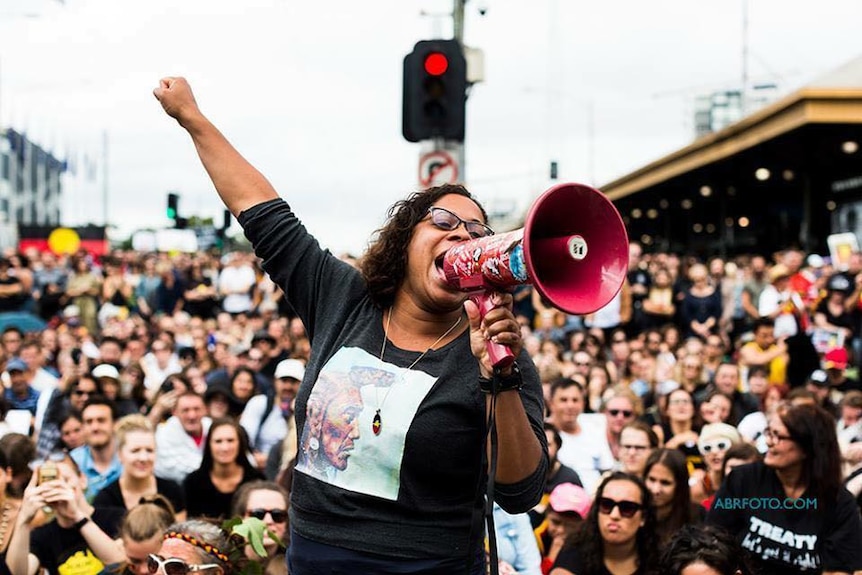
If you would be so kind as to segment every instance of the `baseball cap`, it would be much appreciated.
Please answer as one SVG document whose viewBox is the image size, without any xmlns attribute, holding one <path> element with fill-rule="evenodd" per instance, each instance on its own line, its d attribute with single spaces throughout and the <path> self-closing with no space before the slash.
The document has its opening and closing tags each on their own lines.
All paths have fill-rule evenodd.
<svg viewBox="0 0 862 575">
<path fill-rule="evenodd" d="M 108 364 L 101 364 L 92 369 L 92 376 L 96 378 L 102 378 L 102 377 L 114 379 L 119 381 L 120 375 L 116 367 L 112 365 Z"/>
<path fill-rule="evenodd" d="M 560 484 L 554 488 L 550 494 L 549 503 L 551 509 L 558 513 L 573 512 L 578 514 L 582 519 L 586 518 L 591 506 L 590 496 L 583 487 L 574 484 L 574 483 L 567 482 Z"/>
<path fill-rule="evenodd" d="M 287 378 L 291 378 L 302 381 L 305 372 L 305 368 L 302 362 L 296 359 L 287 359 L 280 362 L 275 369 L 274 376 L 276 379 Z"/>
<path fill-rule="evenodd" d="M 818 386 L 827 386 L 829 385 L 827 373 L 821 369 L 814 370 L 809 376 L 807 380 L 811 383 Z"/>
<path fill-rule="evenodd" d="M 23 372 L 27 371 L 28 367 L 26 363 L 21 359 L 17 357 L 13 357 L 7 362 L 6 367 L 6 372 L 19 371 Z"/>
<path fill-rule="evenodd" d="M 847 367 L 849 360 L 848 354 L 846 349 L 842 347 L 838 347 L 830 350 L 825 353 L 822 364 L 823 369 L 834 369 L 843 370 Z"/>
</svg>

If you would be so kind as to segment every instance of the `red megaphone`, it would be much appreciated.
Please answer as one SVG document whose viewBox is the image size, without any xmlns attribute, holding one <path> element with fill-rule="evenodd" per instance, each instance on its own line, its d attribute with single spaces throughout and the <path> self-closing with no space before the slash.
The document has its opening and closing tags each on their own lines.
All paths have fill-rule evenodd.
<svg viewBox="0 0 862 575">
<path fill-rule="evenodd" d="M 554 186 L 541 195 L 531 207 L 526 217 L 524 228 L 503 234 L 465 241 L 449 249 L 444 255 L 443 268 L 447 281 L 452 287 L 470 293 L 483 315 L 492 309 L 489 292 L 529 283 L 554 306 L 568 313 L 581 315 L 594 312 L 609 303 L 619 291 L 626 276 L 628 265 L 628 237 L 620 214 L 606 196 L 594 188 L 582 184 L 567 183 Z M 489 342 L 488 349 L 494 367 L 504 367 L 512 363 L 514 357 L 509 347 Z"/>
</svg>

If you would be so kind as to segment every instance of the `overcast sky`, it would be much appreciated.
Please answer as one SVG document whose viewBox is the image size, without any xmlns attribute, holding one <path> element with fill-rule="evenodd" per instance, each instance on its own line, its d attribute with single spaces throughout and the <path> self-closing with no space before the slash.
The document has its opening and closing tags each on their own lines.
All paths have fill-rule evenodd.
<svg viewBox="0 0 862 575">
<path fill-rule="evenodd" d="M 251 162 L 263 171 L 325 247 L 360 254 L 392 203 L 416 188 L 420 145 L 407 143 L 401 136 L 402 59 L 418 40 L 452 36 L 450 0 L 311 1 L 277 0 L 0 0 L 0 123 L 20 130 L 56 153 L 107 159 L 107 167 L 95 182 L 80 173 L 67 179 L 66 224 L 104 223 L 102 192 L 107 189 L 108 221 L 124 231 L 165 225 L 165 198 L 168 191 L 181 193 L 180 212 L 221 218 L 221 206 L 186 134 L 164 114 L 151 92 L 162 75 L 185 75 L 204 111 Z M 525 206 L 548 185 L 548 161 L 558 160 L 561 180 L 601 185 L 692 141 L 694 96 L 713 90 L 739 87 L 743 72 L 744 0 L 528 0 L 468 0 L 464 44 L 484 51 L 485 81 L 473 87 L 467 106 L 466 183 L 488 207 Z M 862 3 L 858 0 L 748 0 L 748 69 L 752 84 L 775 83 L 785 94 L 862 54 Z"/>
</svg>

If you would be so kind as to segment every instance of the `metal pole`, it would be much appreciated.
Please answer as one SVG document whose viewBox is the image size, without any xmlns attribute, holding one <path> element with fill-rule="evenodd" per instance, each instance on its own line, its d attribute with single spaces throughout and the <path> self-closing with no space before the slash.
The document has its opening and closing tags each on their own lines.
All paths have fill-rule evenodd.
<svg viewBox="0 0 862 575">
<path fill-rule="evenodd" d="M 453 36 L 463 48 L 465 7 L 466 0 L 454 0 L 453 13 Z M 459 180 L 466 183 L 466 166 L 465 147 L 463 142 L 457 144 L 458 156 L 457 160 L 459 167 Z"/>
<path fill-rule="evenodd" d="M 742 0 L 743 4 L 742 35 L 742 66 L 741 109 L 743 118 L 747 115 L 748 109 L 747 95 L 749 79 L 748 62 L 748 0 Z"/>
<path fill-rule="evenodd" d="M 105 232 L 107 235 L 108 219 L 108 176 L 109 172 L 108 163 L 108 133 L 105 128 L 102 135 L 102 161 L 103 165 L 102 170 L 102 193 L 103 223 L 106 229 Z"/>
</svg>

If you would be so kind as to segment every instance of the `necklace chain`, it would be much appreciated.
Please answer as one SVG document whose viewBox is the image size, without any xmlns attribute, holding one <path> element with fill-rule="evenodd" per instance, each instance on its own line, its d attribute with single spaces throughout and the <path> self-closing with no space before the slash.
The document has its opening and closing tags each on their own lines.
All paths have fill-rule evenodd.
<svg viewBox="0 0 862 575">
<path fill-rule="evenodd" d="M 463 316 L 459 315 L 458 319 L 439 337 L 406 368 L 405 372 L 412 369 L 436 346 L 454 331 L 460 325 Z M 382 423 L 381 410 L 395 384 L 394 382 L 387 390 L 382 402 L 378 400 L 378 386 L 375 387 L 376 412 L 373 419 L 372 428 L 375 435 L 379 434 L 382 427 Z M 379 359 L 382 363 L 386 348 L 392 315 L 392 307 L 390 306 L 387 316 L 387 320 L 384 332 L 384 336 Z M 404 377 L 403 372 L 398 381 Z"/>
</svg>

